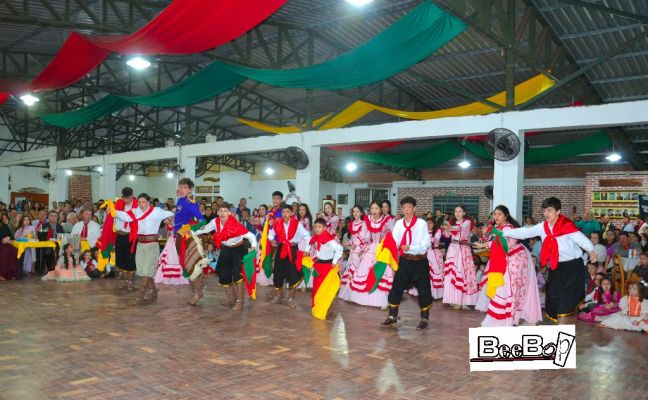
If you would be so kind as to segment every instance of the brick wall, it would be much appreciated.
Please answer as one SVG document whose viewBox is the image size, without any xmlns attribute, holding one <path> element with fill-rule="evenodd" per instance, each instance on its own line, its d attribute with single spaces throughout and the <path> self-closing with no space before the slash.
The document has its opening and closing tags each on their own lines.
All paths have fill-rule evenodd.
<svg viewBox="0 0 648 400">
<path fill-rule="evenodd" d="M 459 187 L 399 187 L 397 193 L 398 203 L 404 196 L 409 196 L 414 197 L 417 201 L 417 209 L 423 212 L 432 211 L 433 200 L 434 196 L 444 196 L 452 192 L 452 194 L 467 196 L 479 196 L 479 211 L 478 220 L 485 221 L 488 217 L 491 211 L 490 207 L 491 201 L 484 196 L 484 187 L 477 186 L 469 187 Z M 577 215 L 582 215 L 584 208 L 585 190 L 585 186 L 581 185 L 567 186 L 530 186 L 525 186 L 523 194 L 532 196 L 531 203 L 532 216 L 537 220 L 542 219 L 542 211 L 540 208 L 542 202 L 546 197 L 555 196 L 561 199 L 563 205 L 563 209 L 568 215 L 572 214 L 574 207 Z"/>
<path fill-rule="evenodd" d="M 644 172 L 637 172 L 628 171 L 624 172 L 612 172 L 590 173 L 586 174 L 585 183 L 586 184 L 584 196 L 585 210 L 590 211 L 592 207 L 592 193 L 595 191 L 617 191 L 622 192 L 626 191 L 633 192 L 648 192 L 648 173 Z M 601 187 L 601 180 L 611 181 L 615 180 L 619 180 L 619 186 L 611 186 Z M 624 181 L 637 181 L 637 185 L 633 186 L 623 186 Z M 622 227 L 622 220 L 618 219 L 612 219 L 612 221 L 617 227 Z M 612 203 L 603 203 L 607 205 Z"/>
<path fill-rule="evenodd" d="M 68 199 L 77 199 L 83 201 L 92 201 L 92 185 L 91 176 L 87 175 L 74 175 L 69 178 L 69 182 Z"/>
</svg>

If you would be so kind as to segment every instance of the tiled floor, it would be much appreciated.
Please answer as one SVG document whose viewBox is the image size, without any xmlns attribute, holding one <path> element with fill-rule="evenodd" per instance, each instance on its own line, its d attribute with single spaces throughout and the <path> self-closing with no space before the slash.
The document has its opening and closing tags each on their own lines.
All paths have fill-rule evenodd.
<svg viewBox="0 0 648 400">
<path fill-rule="evenodd" d="M 648 336 L 635 333 L 612 331 L 581 323 L 577 325 L 577 370 L 468 373 L 468 328 L 479 324 L 482 315 L 473 311 L 455 311 L 436 303 L 431 312 L 431 328 L 423 332 L 414 331 L 417 317 L 416 305 L 410 299 L 404 302 L 400 328 L 391 332 L 377 327 L 385 312 L 335 301 L 329 321 L 314 320 L 309 313 L 309 293 L 300 293 L 298 310 L 267 304 L 263 299 L 268 290 L 261 287 L 259 299 L 242 313 L 234 313 L 217 305 L 223 294 L 211 277 L 206 299 L 196 308 L 184 304 L 189 291 L 188 287 L 162 287 L 158 303 L 148 306 L 132 307 L 127 304 L 132 295 L 117 289 L 119 282 L 108 280 L 79 283 L 42 283 L 36 280 L 0 283 L 0 399 L 76 398 L 81 399 L 370 399 L 378 398 L 431 399 L 648 399 Z"/>
</svg>

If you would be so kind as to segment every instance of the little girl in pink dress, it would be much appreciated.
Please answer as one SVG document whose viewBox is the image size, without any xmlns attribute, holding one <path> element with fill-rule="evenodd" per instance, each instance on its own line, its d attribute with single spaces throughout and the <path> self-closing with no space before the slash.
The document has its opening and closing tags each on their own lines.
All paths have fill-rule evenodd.
<svg viewBox="0 0 648 400">
<path fill-rule="evenodd" d="M 361 234 L 363 229 L 364 221 L 364 214 L 359 206 L 355 206 L 352 210 L 352 214 L 354 219 L 349 225 L 349 239 L 345 246 L 350 248 L 349 253 L 347 267 L 342 277 L 338 297 L 346 301 L 350 301 L 351 297 L 351 283 L 354 278 L 361 261 L 361 256 L 365 247 Z"/>
<path fill-rule="evenodd" d="M 73 253 L 73 249 L 72 244 L 69 243 L 63 246 L 63 253 L 59 258 L 56 264 L 55 269 L 51 271 L 46 275 L 42 277 L 43 281 L 73 282 L 82 281 L 88 281 L 92 279 L 86 274 L 84 269 L 78 263 Z"/>
<path fill-rule="evenodd" d="M 583 312 L 578 315 L 578 319 L 587 322 L 594 322 L 599 321 L 601 317 L 613 314 L 620 311 L 619 303 L 620 301 L 620 294 L 613 289 L 611 279 L 606 277 L 601 280 L 601 282 L 598 293 L 598 304 L 589 312 Z"/>
</svg>

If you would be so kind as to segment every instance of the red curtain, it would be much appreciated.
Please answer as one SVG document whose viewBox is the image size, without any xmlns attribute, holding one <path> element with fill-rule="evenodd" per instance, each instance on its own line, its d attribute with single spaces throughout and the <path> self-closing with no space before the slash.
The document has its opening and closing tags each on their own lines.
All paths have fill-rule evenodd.
<svg viewBox="0 0 648 400">
<path fill-rule="evenodd" d="M 328 146 L 327 148 L 335 151 L 339 151 L 344 152 L 344 151 L 357 152 L 377 152 L 400 145 L 406 142 L 404 141 L 393 141 L 389 142 L 384 142 L 374 143 L 355 145 L 333 146 Z"/>
<path fill-rule="evenodd" d="M 20 90 L 50 90 L 69 86 L 91 71 L 112 52 L 124 54 L 150 55 L 155 54 L 186 54 L 202 52 L 217 47 L 238 37 L 263 21 L 283 5 L 288 0 L 175 0 L 149 23 L 131 35 L 107 36 L 84 36 L 74 32 L 68 38 L 61 49 L 47 67 L 29 84 L 25 84 Z M 15 83 L 6 85 L 0 82 L 0 90 L 15 92 L 19 91 Z"/>
<path fill-rule="evenodd" d="M 0 93 L 0 106 L 5 102 L 10 95 L 10 93 L 3 92 L 5 93 Z"/>
</svg>

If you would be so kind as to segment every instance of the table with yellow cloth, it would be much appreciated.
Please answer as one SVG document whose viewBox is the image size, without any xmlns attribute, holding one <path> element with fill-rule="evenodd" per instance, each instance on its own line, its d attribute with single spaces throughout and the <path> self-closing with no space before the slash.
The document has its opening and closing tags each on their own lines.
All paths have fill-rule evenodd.
<svg viewBox="0 0 648 400">
<path fill-rule="evenodd" d="M 61 245 L 61 242 L 51 241 L 29 241 L 25 242 L 17 241 L 12 241 L 12 245 L 17 248 L 17 258 L 20 258 L 24 252 L 28 248 L 49 248 L 56 249 L 56 245 Z M 81 253 L 91 248 L 87 240 L 82 240 L 80 246 Z"/>
</svg>

